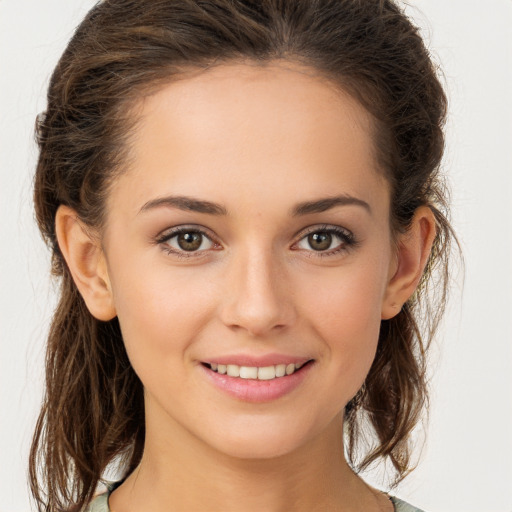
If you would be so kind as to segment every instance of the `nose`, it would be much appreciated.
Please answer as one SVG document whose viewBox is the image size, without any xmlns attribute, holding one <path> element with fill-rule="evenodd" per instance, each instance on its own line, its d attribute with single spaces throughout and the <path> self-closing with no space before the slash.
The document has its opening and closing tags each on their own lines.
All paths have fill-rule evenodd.
<svg viewBox="0 0 512 512">
<path fill-rule="evenodd" d="M 283 265 L 276 260 L 269 251 L 257 250 L 248 250 L 245 254 L 234 257 L 230 265 L 226 282 L 227 287 L 221 309 L 221 318 L 224 324 L 232 329 L 244 330 L 251 335 L 261 337 L 290 326 L 294 321 L 296 316 L 292 298 L 289 279 Z"/>
</svg>

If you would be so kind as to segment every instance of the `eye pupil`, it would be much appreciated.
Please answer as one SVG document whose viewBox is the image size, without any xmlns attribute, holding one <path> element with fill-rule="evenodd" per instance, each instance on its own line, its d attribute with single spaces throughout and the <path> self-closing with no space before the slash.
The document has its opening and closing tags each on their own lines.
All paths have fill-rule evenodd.
<svg viewBox="0 0 512 512">
<path fill-rule="evenodd" d="M 331 245 L 332 241 L 332 235 L 327 232 L 316 232 L 308 235 L 308 242 L 311 248 L 317 251 L 327 250 Z"/>
<path fill-rule="evenodd" d="M 195 232 L 187 232 L 185 233 L 180 233 L 177 238 L 177 242 L 180 248 L 185 251 L 194 251 L 200 248 L 202 241 L 202 234 Z"/>
</svg>

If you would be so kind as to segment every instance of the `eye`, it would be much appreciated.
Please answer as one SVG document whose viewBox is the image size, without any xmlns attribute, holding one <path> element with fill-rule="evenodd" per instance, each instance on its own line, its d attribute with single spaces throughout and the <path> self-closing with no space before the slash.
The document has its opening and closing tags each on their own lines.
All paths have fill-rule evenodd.
<svg viewBox="0 0 512 512">
<path fill-rule="evenodd" d="M 187 227 L 181 227 L 170 230 L 164 233 L 157 241 L 167 252 L 184 256 L 188 253 L 190 254 L 205 251 L 214 248 L 216 244 L 212 240 L 208 235 L 201 230 Z"/>
<path fill-rule="evenodd" d="M 189 252 L 208 249 L 212 247 L 213 243 L 206 236 L 199 232 L 195 231 L 188 232 L 183 232 L 173 236 L 166 242 L 171 246 L 176 249 L 180 249 Z"/>
<path fill-rule="evenodd" d="M 317 229 L 308 233 L 300 239 L 296 246 L 299 249 L 323 253 L 333 254 L 348 248 L 355 243 L 353 236 L 350 232 L 339 227 L 327 227 L 325 228 Z"/>
</svg>

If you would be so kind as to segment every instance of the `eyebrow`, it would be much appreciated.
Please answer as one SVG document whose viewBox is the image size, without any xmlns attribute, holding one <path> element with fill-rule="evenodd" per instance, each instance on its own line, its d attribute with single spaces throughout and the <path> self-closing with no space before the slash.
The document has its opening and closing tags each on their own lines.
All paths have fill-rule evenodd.
<svg viewBox="0 0 512 512">
<path fill-rule="evenodd" d="M 227 210 L 222 205 L 208 201 L 185 196 L 168 196 L 149 201 L 143 205 L 139 212 L 140 213 L 159 207 L 172 207 L 187 211 L 216 215 L 227 215 Z"/>
<path fill-rule="evenodd" d="M 292 216 L 300 216 L 315 213 L 320 213 L 331 209 L 338 206 L 342 206 L 353 205 L 362 207 L 368 211 L 371 215 L 371 208 L 368 203 L 358 198 L 348 195 L 338 195 L 340 196 L 322 198 L 312 201 L 303 202 L 296 205 L 292 210 Z"/>
<path fill-rule="evenodd" d="M 182 210 L 214 215 L 227 215 L 228 213 L 225 207 L 217 203 L 186 196 L 166 196 L 149 201 L 143 205 L 139 212 L 142 213 L 160 207 L 170 207 L 177 208 Z M 371 213 L 370 205 L 365 201 L 349 195 L 340 195 L 333 197 L 322 198 L 312 201 L 302 202 L 293 207 L 291 213 L 292 216 L 301 216 L 316 213 L 321 213 L 338 206 L 356 205 L 362 207 Z"/>
</svg>

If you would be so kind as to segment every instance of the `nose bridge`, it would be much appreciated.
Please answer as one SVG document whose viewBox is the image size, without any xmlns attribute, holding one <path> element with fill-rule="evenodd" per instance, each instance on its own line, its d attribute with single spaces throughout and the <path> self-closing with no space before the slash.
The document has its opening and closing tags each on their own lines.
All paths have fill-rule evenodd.
<svg viewBox="0 0 512 512">
<path fill-rule="evenodd" d="M 253 243 L 235 252 L 230 263 L 228 282 L 227 297 L 223 313 L 223 320 L 226 325 L 243 329 L 254 335 L 262 335 L 276 328 L 282 328 L 290 324 L 293 319 L 293 309 L 290 296 L 286 294 L 287 284 L 287 274 L 282 261 L 273 254 L 272 248 L 260 243 Z"/>
</svg>

